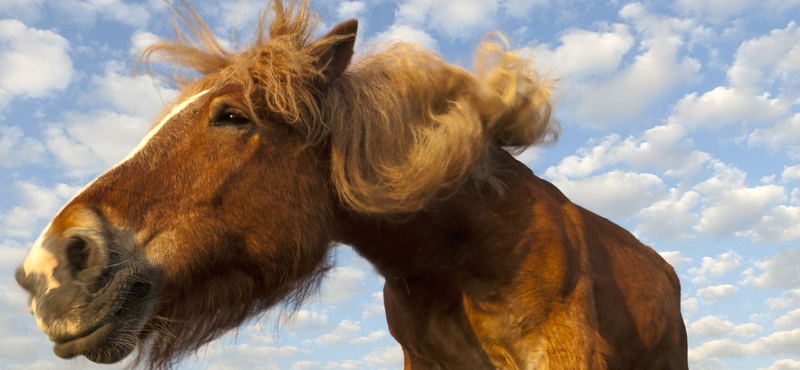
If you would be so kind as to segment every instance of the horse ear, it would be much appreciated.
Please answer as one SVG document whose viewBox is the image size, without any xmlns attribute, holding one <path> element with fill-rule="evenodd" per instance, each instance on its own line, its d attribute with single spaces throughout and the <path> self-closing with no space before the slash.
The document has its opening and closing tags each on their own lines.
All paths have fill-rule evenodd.
<svg viewBox="0 0 800 370">
<path fill-rule="evenodd" d="M 312 50 L 312 53 L 318 57 L 318 63 L 323 69 L 323 73 L 325 81 L 330 81 L 335 79 L 345 71 L 349 64 L 354 53 L 354 47 L 358 24 L 357 20 L 353 19 L 342 23 L 333 28 L 330 32 L 318 40 Z"/>
</svg>

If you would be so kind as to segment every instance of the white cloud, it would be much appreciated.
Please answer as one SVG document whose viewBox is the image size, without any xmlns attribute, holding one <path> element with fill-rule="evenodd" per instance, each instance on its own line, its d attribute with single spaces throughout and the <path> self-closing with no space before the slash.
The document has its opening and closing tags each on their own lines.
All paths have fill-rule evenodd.
<svg viewBox="0 0 800 370">
<path fill-rule="evenodd" d="M 787 354 L 796 356 L 800 354 L 800 329 L 788 331 L 779 331 L 758 339 L 750 343 L 745 344 L 729 338 L 716 340 L 704 343 L 697 347 L 690 349 L 688 355 L 690 362 L 698 362 L 713 358 L 730 357 L 738 357 L 758 355 L 774 355 Z"/>
<path fill-rule="evenodd" d="M 796 165 L 792 166 L 784 166 L 784 169 L 781 175 L 782 180 L 783 182 L 787 182 L 795 180 L 800 179 L 800 165 Z"/>
<path fill-rule="evenodd" d="M 414 43 L 418 44 L 426 48 L 435 50 L 438 46 L 437 40 L 423 30 L 408 25 L 394 24 L 387 30 L 376 35 L 370 42 L 380 46 L 400 41 Z"/>
<path fill-rule="evenodd" d="M 755 242 L 777 242 L 790 241 L 800 239 L 800 207 L 794 206 L 779 205 L 771 210 L 769 214 L 763 215 L 757 224 L 742 234 L 748 236 Z"/>
<path fill-rule="evenodd" d="M 55 156 L 57 160 L 67 167 L 66 174 L 73 177 L 84 177 L 98 173 L 117 163 L 127 155 L 138 143 L 146 133 L 150 125 L 148 119 L 121 114 L 113 111 L 102 110 L 89 113 L 67 112 L 65 116 L 66 125 L 52 127 L 45 131 L 47 137 L 46 144 L 48 148 Z"/>
<path fill-rule="evenodd" d="M 665 251 L 661 252 L 658 252 L 661 256 L 663 258 L 675 268 L 679 268 L 683 263 L 688 263 L 693 262 L 693 259 L 685 256 L 681 251 Z"/>
<path fill-rule="evenodd" d="M 647 173 L 626 172 L 614 170 L 599 175 L 578 180 L 553 180 L 553 183 L 575 203 L 603 215 L 619 218 L 628 217 L 661 196 L 664 191 L 664 184 L 658 176 Z"/>
<path fill-rule="evenodd" d="M 381 368 L 398 369 L 403 367 L 403 363 L 404 357 L 402 349 L 399 345 L 396 345 L 391 347 L 382 347 L 373 349 L 371 352 L 362 359 L 365 363 L 365 364 L 371 368 Z"/>
<path fill-rule="evenodd" d="M 791 311 L 777 319 L 774 322 L 775 327 L 782 328 L 782 329 L 800 327 L 800 308 Z"/>
<path fill-rule="evenodd" d="M 19 199 L 19 204 L 0 217 L 3 227 L 0 233 L 9 236 L 27 238 L 32 237 L 40 226 L 39 222 L 43 219 L 53 217 L 60 207 L 80 189 L 64 184 L 58 184 L 50 188 L 26 181 L 18 181 L 13 184 L 13 188 L 16 195 L 15 199 Z"/>
<path fill-rule="evenodd" d="M 693 210 L 699 202 L 700 197 L 699 193 L 692 191 L 688 191 L 681 193 L 677 188 L 672 188 L 668 197 L 662 200 L 658 201 L 643 209 L 638 214 L 639 222 L 635 230 L 635 234 L 652 237 L 657 237 L 669 239 L 684 239 L 690 237 L 689 233 L 699 220 L 699 216 Z"/>
<path fill-rule="evenodd" d="M 338 345 L 343 344 L 351 340 L 357 339 L 357 335 L 361 330 L 360 321 L 342 320 L 333 330 L 314 339 L 314 343 L 321 345 Z"/>
<path fill-rule="evenodd" d="M 602 126 L 612 124 L 619 124 L 640 118 L 648 109 L 654 101 L 663 97 L 677 85 L 697 78 L 700 65 L 698 61 L 687 56 L 681 56 L 686 35 L 693 27 L 693 22 L 651 14 L 641 3 L 631 3 L 622 8 L 619 13 L 622 18 L 633 25 L 636 32 L 634 36 L 643 38 L 638 49 L 642 51 L 633 58 L 633 62 L 619 67 L 611 74 L 602 78 L 589 78 L 570 80 L 559 88 L 564 91 L 558 98 L 557 105 L 561 116 L 588 126 Z M 604 68 L 608 68 L 609 58 L 604 58 Z"/>
<path fill-rule="evenodd" d="M 751 323 L 736 325 L 729 321 L 715 316 L 709 315 L 701 318 L 692 323 L 687 326 L 687 332 L 690 336 L 713 337 L 722 337 L 732 335 L 745 337 L 754 336 L 761 332 L 763 328 L 759 325 Z"/>
<path fill-rule="evenodd" d="M 774 83 L 779 80 L 790 86 L 798 82 L 800 77 L 800 64 L 798 60 L 800 52 L 800 30 L 795 22 L 790 22 L 785 29 L 775 29 L 767 36 L 751 39 L 742 43 L 737 51 L 735 60 L 728 72 L 728 79 L 733 86 L 754 87 Z"/>
<path fill-rule="evenodd" d="M 763 271 L 762 275 L 755 276 L 752 270 L 748 269 L 745 273 L 745 277 L 744 282 L 750 284 L 763 288 L 795 288 L 800 287 L 800 249 L 792 249 L 784 251 L 777 255 L 754 263 L 757 268 Z"/>
<path fill-rule="evenodd" d="M 717 23 L 734 16 L 740 15 L 746 11 L 753 12 L 757 12 L 764 11 L 768 13 L 777 13 L 788 9 L 800 3 L 800 1 L 794 0 L 768 0 L 764 1 L 750 0 L 678 0 L 675 4 L 676 8 L 685 14 L 699 17 Z"/>
<path fill-rule="evenodd" d="M 342 1 L 337 9 L 337 15 L 339 19 L 343 19 L 358 18 L 367 8 L 367 4 L 363 1 Z"/>
<path fill-rule="evenodd" d="M 705 206 L 701 212 L 701 218 L 695 228 L 701 235 L 719 237 L 729 235 L 747 230 L 759 220 L 761 216 L 766 213 L 770 205 L 774 204 L 785 197 L 783 187 L 775 185 L 766 185 L 754 187 L 748 187 L 744 185 L 746 174 L 737 168 L 728 166 L 718 161 L 712 161 L 712 167 L 715 172 L 714 176 L 694 187 L 695 190 L 706 196 Z"/>
<path fill-rule="evenodd" d="M 322 286 L 322 303 L 325 304 L 342 302 L 350 299 L 360 292 L 367 288 L 364 283 L 367 274 L 363 271 L 349 266 L 334 267 L 328 274 Z"/>
<path fill-rule="evenodd" d="M 295 331 L 309 329 L 318 328 L 328 323 L 328 316 L 327 314 L 306 310 L 297 310 L 288 315 L 283 321 L 283 327 L 286 329 Z"/>
<path fill-rule="evenodd" d="M 400 3 L 395 14 L 396 24 L 406 24 L 412 26 L 418 26 L 425 25 L 430 28 L 439 29 L 452 38 L 463 38 L 481 33 L 493 29 L 495 16 L 500 7 L 499 0 L 405 0 Z"/>
<path fill-rule="evenodd" d="M 42 161 L 45 152 L 44 147 L 38 140 L 25 136 L 23 130 L 18 126 L 12 126 L 0 125 L 0 166 L 8 168 L 18 167 L 27 164 L 38 163 Z"/>
<path fill-rule="evenodd" d="M 634 40 L 627 26 L 623 24 L 614 24 L 609 30 L 596 32 L 578 29 L 571 29 L 566 31 L 559 37 L 560 45 L 554 48 L 550 45 L 544 44 L 524 48 L 517 51 L 520 55 L 534 59 L 537 70 L 553 78 L 566 78 L 572 80 L 594 76 L 606 76 L 617 70 L 623 57 L 633 46 Z"/>
<path fill-rule="evenodd" d="M 762 368 L 757 369 L 759 370 L 800 370 L 800 361 L 791 359 L 781 359 L 775 361 L 770 367 Z"/>
<path fill-rule="evenodd" d="M 698 299 L 694 297 L 690 297 L 692 298 L 688 298 L 681 301 L 681 308 L 685 316 L 688 316 L 698 310 Z"/>
<path fill-rule="evenodd" d="M 68 22 L 86 25 L 93 25 L 97 17 L 127 25 L 140 28 L 145 28 L 149 21 L 150 15 L 144 4 L 120 0 L 61 0 L 52 4 L 62 16 L 63 14 L 63 19 Z"/>
<path fill-rule="evenodd" d="M 795 289 L 783 292 L 780 297 L 776 298 L 770 298 L 766 301 L 769 306 L 773 309 L 784 309 L 792 307 L 800 307 L 800 289 Z"/>
<path fill-rule="evenodd" d="M 697 290 L 697 295 L 704 298 L 709 304 L 712 304 L 729 297 L 735 293 L 739 290 L 739 288 L 729 284 L 724 284 L 722 285 L 710 286 L 703 288 Z"/>
<path fill-rule="evenodd" d="M 777 149 L 785 147 L 797 147 L 800 140 L 800 113 L 779 121 L 772 127 L 756 129 L 752 132 L 748 138 L 748 144 L 754 145 L 766 146 L 773 149 Z"/>
<path fill-rule="evenodd" d="M 129 50 L 129 53 L 131 56 L 136 55 L 143 51 L 147 47 L 157 42 L 162 41 L 160 37 L 152 33 L 146 31 L 138 30 L 133 33 L 131 37 L 131 46 Z"/>
<path fill-rule="evenodd" d="M 743 123 L 748 124 L 758 124 L 769 123 L 788 114 L 792 106 L 792 98 L 784 95 L 773 98 L 767 93 L 745 88 L 729 87 L 718 87 L 699 96 L 695 93 L 689 94 L 676 103 L 668 122 L 694 128 L 701 128 L 718 127 L 733 124 Z"/>
<path fill-rule="evenodd" d="M 701 266 L 693 268 L 688 270 L 688 273 L 695 276 L 691 281 L 698 284 L 702 284 L 706 283 L 708 276 L 715 277 L 720 277 L 725 274 L 740 266 L 742 258 L 735 251 L 731 251 L 719 255 L 717 258 L 707 257 L 703 257 Z"/>
<path fill-rule="evenodd" d="M 153 120 L 164 107 L 166 102 L 172 101 L 177 95 L 177 91 L 158 85 L 157 81 L 146 75 L 130 75 L 124 72 L 126 68 L 123 63 L 115 61 L 105 62 L 103 75 L 95 75 L 91 77 L 87 94 L 80 100 L 85 104 L 106 109 L 112 108 L 116 111 L 131 116 L 140 117 L 149 121 Z"/>
<path fill-rule="evenodd" d="M 29 27 L 17 20 L 5 19 L 0 21 L 0 109 L 13 97 L 42 98 L 56 91 L 65 89 L 72 79 L 74 73 L 72 61 L 68 53 L 70 48 L 68 41 L 53 31 L 33 28 Z"/>
<path fill-rule="evenodd" d="M 375 316 L 381 315 L 385 312 L 384 303 L 383 292 L 377 292 L 372 294 L 372 302 L 362 305 L 363 310 L 362 313 L 362 318 L 366 319 Z"/>
<path fill-rule="evenodd" d="M 44 4 L 44 0 L 5 0 L 0 3 L 0 16 L 9 16 L 13 18 L 28 21 L 38 20 L 41 16 L 42 6 Z"/>
</svg>

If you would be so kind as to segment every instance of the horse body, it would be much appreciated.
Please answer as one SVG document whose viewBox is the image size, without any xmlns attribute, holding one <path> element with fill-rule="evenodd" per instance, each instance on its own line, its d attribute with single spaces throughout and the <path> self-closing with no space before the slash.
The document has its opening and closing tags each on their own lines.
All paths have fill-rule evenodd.
<svg viewBox="0 0 800 370">
<path fill-rule="evenodd" d="M 253 46 L 239 53 L 226 52 L 195 12 L 180 13 L 194 35 L 151 46 L 144 55 L 157 54 L 202 74 L 197 80 L 183 81 L 181 96 L 133 152 L 71 199 L 44 230 L 16 274 L 18 283 L 31 294 L 30 310 L 62 359 L 81 355 L 102 364 L 120 361 L 134 351 L 151 367 L 162 368 L 275 306 L 296 308 L 315 290 L 328 267 L 328 253 L 336 242 L 350 244 L 386 278 L 384 297 L 389 328 L 403 348 L 408 369 L 686 369 L 686 336 L 680 312 L 679 284 L 673 270 L 661 257 L 618 226 L 570 202 L 552 185 L 538 178 L 506 151 L 540 143 L 558 134 L 551 117 L 548 86 L 525 61 L 498 42 L 487 40 L 478 46 L 474 73 L 450 64 L 421 47 L 400 44 L 380 53 L 364 55 L 351 65 L 358 22 L 343 22 L 317 41 L 307 2 L 290 1 L 288 8 L 274 0 L 275 18 L 268 27 L 262 16 Z"/>
<path fill-rule="evenodd" d="M 403 347 L 408 369 L 686 369 L 686 335 L 679 308 L 680 295 L 678 279 L 671 267 L 650 248 L 637 241 L 631 234 L 609 221 L 572 203 L 551 184 L 535 176 L 523 165 L 505 153 L 496 153 L 509 169 L 503 180 L 510 186 L 504 197 L 477 189 L 465 190 L 434 209 L 414 215 L 410 221 L 396 222 L 348 217 L 343 227 L 344 241 L 373 263 L 386 280 L 384 298 L 390 331 Z"/>
</svg>

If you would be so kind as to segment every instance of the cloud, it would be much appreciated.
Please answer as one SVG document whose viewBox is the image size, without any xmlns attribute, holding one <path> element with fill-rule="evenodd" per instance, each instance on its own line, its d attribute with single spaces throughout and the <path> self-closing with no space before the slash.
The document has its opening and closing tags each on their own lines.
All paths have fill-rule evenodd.
<svg viewBox="0 0 800 370">
<path fill-rule="evenodd" d="M 797 148 L 800 141 L 800 113 L 788 118 L 780 120 L 772 127 L 764 128 L 760 128 L 753 131 L 748 138 L 748 144 L 758 146 L 765 146 L 773 149 L 788 148 Z"/>
<path fill-rule="evenodd" d="M 687 326 L 687 332 L 690 336 L 707 337 L 722 337 L 731 335 L 747 337 L 756 335 L 761 332 L 763 328 L 759 325 L 751 323 L 736 325 L 731 322 L 715 316 L 711 315 L 700 318 Z"/>
<path fill-rule="evenodd" d="M 718 161 L 712 161 L 711 166 L 714 170 L 714 176 L 695 186 L 694 189 L 706 197 L 699 222 L 694 228 L 703 236 L 723 237 L 747 230 L 753 225 L 766 213 L 770 206 L 776 203 L 785 196 L 783 187 L 775 185 L 766 185 L 754 187 L 745 186 L 746 173 L 737 168 L 726 165 Z"/>
<path fill-rule="evenodd" d="M 631 63 L 612 66 L 627 46 L 628 37 L 624 28 L 619 27 L 612 31 L 614 35 L 607 35 L 603 45 L 612 49 L 599 54 L 602 66 L 596 72 L 606 72 L 606 76 L 579 76 L 586 73 L 579 69 L 574 70 L 576 76 L 565 75 L 565 83 L 558 88 L 563 91 L 558 97 L 557 107 L 561 117 L 588 126 L 599 127 L 633 121 L 641 117 L 655 101 L 663 97 L 679 84 L 697 79 L 700 63 L 695 59 L 682 55 L 686 34 L 694 27 L 693 22 L 652 14 L 641 3 L 631 3 L 622 8 L 619 13 L 620 17 L 632 25 L 635 32 L 633 36 L 642 40 L 639 45 L 641 52 L 633 57 Z M 539 54 L 558 56 L 558 48 L 548 53 L 540 47 Z M 564 51 L 576 49 L 571 45 L 563 44 Z M 585 32 L 582 39 L 590 38 Z"/>
<path fill-rule="evenodd" d="M 754 262 L 754 264 L 758 269 L 764 272 L 756 277 L 752 269 L 748 269 L 744 274 L 745 275 L 744 282 L 762 288 L 786 288 L 790 289 L 800 287 L 800 249 L 793 249 L 784 251 L 777 255 L 766 259 Z"/>
<path fill-rule="evenodd" d="M 434 50 L 438 48 L 438 43 L 433 37 L 423 30 L 408 25 L 394 24 L 387 30 L 377 34 L 369 43 L 380 46 L 399 41 L 414 43 L 418 44 L 426 48 Z"/>
<path fill-rule="evenodd" d="M 534 59 L 536 69 L 552 78 L 565 78 L 573 80 L 589 77 L 600 77 L 607 76 L 617 70 L 621 63 L 623 56 L 630 50 L 634 43 L 634 39 L 626 25 L 622 24 L 613 24 L 609 30 L 595 32 L 581 29 L 571 29 L 564 32 L 559 38 L 560 45 L 556 47 L 546 44 L 541 44 L 534 47 L 526 47 L 517 51 L 520 55 Z"/>
<path fill-rule="evenodd" d="M 0 166 L 7 168 L 13 168 L 28 164 L 40 163 L 44 157 L 45 149 L 41 142 L 35 139 L 25 136 L 23 130 L 18 126 L 12 126 L 0 125 Z"/>
<path fill-rule="evenodd" d="M 779 12 L 784 11 L 800 3 L 800 1 L 794 0 L 768 0 L 764 1 L 748 0 L 678 0 L 674 6 L 684 14 L 702 18 L 709 21 L 716 23 L 741 14 L 746 11 L 759 13 L 763 12 L 775 14 Z"/>
<path fill-rule="evenodd" d="M 27 181 L 18 181 L 13 183 L 14 192 L 19 204 L 0 217 L 3 227 L 0 233 L 11 237 L 30 238 L 34 235 L 42 219 L 54 217 L 60 207 L 80 189 L 63 183 L 50 187 L 43 186 Z"/>
<path fill-rule="evenodd" d="M 771 309 L 784 309 L 792 307 L 800 307 L 800 289 L 794 289 L 783 292 L 780 297 L 776 298 L 771 298 L 767 299 L 767 303 Z"/>
<path fill-rule="evenodd" d="M 283 321 L 283 328 L 294 331 L 318 328 L 328 323 L 328 316 L 327 314 L 315 312 L 307 310 L 297 310 L 288 315 Z"/>
<path fill-rule="evenodd" d="M 403 367 L 403 361 L 404 357 L 402 349 L 399 345 L 397 345 L 390 347 L 381 347 L 373 349 L 371 352 L 362 359 L 366 365 L 372 368 L 381 368 L 398 369 Z"/>
<path fill-rule="evenodd" d="M 71 81 L 74 73 L 73 64 L 68 52 L 70 48 L 68 41 L 53 31 L 33 28 L 29 27 L 17 20 L 5 19 L 0 21 L 0 109 L 14 97 L 35 98 L 45 97 L 56 91 L 65 89 Z"/>
<path fill-rule="evenodd" d="M 750 89 L 733 87 L 724 87 L 720 86 L 699 96 L 695 93 L 689 94 L 676 103 L 668 120 L 669 123 L 678 124 L 693 128 L 709 128 L 741 123 L 746 124 L 758 124 L 771 123 L 775 120 L 783 117 L 791 111 L 793 98 L 783 95 L 772 99 L 768 93 Z"/>
<path fill-rule="evenodd" d="M 733 86 L 752 87 L 759 87 L 780 81 L 790 86 L 800 82 L 800 64 L 798 60 L 800 52 L 800 30 L 796 22 L 790 22 L 785 29 L 776 29 L 771 31 L 769 35 L 748 40 L 742 43 L 737 50 L 735 61 L 727 72 L 729 81 Z"/>
<path fill-rule="evenodd" d="M 366 273 L 362 271 L 349 266 L 334 267 L 328 274 L 322 286 L 321 301 L 324 304 L 336 303 L 346 301 L 350 299 L 360 292 L 366 289 L 364 282 L 366 278 Z"/>
<path fill-rule="evenodd" d="M 703 257 L 701 266 L 694 268 L 688 270 L 688 273 L 695 276 L 692 280 L 693 283 L 700 284 L 706 283 L 708 276 L 715 277 L 720 277 L 729 272 L 739 267 L 742 259 L 735 251 L 731 251 L 719 255 L 717 258 L 707 257 Z"/>
<path fill-rule="evenodd" d="M 762 368 L 757 369 L 759 370 L 800 370 L 800 361 L 791 359 L 779 359 L 774 362 L 770 367 Z"/>
<path fill-rule="evenodd" d="M 692 226 L 696 225 L 700 218 L 693 210 L 699 202 L 700 194 L 694 191 L 688 191 L 681 193 L 676 187 L 669 190 L 669 196 L 642 209 L 637 216 L 639 223 L 635 229 L 635 234 L 650 237 L 657 237 L 674 240 L 689 238 Z"/>
<path fill-rule="evenodd" d="M 729 297 L 738 291 L 739 291 L 739 288 L 729 284 L 722 284 L 724 285 L 710 286 L 703 288 L 697 290 L 697 295 L 704 298 L 708 304 L 712 304 Z"/>
<path fill-rule="evenodd" d="M 44 0 L 5 0 L 0 3 L 0 16 L 9 16 L 13 18 L 28 21 L 34 21 L 40 19 L 43 3 L 44 5 Z"/>
<path fill-rule="evenodd" d="M 708 359 L 726 357 L 738 357 L 760 355 L 776 355 L 787 354 L 796 356 L 800 354 L 800 329 L 788 331 L 778 331 L 749 343 L 745 344 L 729 338 L 716 340 L 704 343 L 697 347 L 690 349 L 688 355 L 689 361 L 693 363 L 703 361 Z"/>
<path fill-rule="evenodd" d="M 626 172 L 614 170 L 599 175 L 578 180 L 566 180 L 554 179 L 553 183 L 575 203 L 600 214 L 618 218 L 626 218 L 661 196 L 664 191 L 664 184 L 658 176 L 647 173 Z"/>
<path fill-rule="evenodd" d="M 150 14 L 145 5 L 138 3 L 128 2 L 121 0 L 62 0 L 51 4 L 62 16 L 64 21 L 81 25 L 92 26 L 96 21 L 97 17 L 107 20 L 139 28 L 143 28 L 147 26 L 150 18 Z"/>
<path fill-rule="evenodd" d="M 362 305 L 363 310 L 361 318 L 363 319 L 369 318 L 375 316 L 383 315 L 385 311 L 384 304 L 383 292 L 377 292 L 372 294 L 372 302 Z"/>
<path fill-rule="evenodd" d="M 800 308 L 791 311 L 777 319 L 774 322 L 775 327 L 781 328 L 783 329 L 800 327 Z"/>
<path fill-rule="evenodd" d="M 399 4 L 395 14 L 395 23 L 418 27 L 424 25 L 429 28 L 438 29 L 451 38 L 464 38 L 491 30 L 494 26 L 494 19 L 500 7 L 499 0 L 405 0 Z"/>
<path fill-rule="evenodd" d="M 800 207 L 794 206 L 779 205 L 771 210 L 769 214 L 762 216 L 758 223 L 749 230 L 740 234 L 748 236 L 755 242 L 765 243 L 790 241 L 800 239 Z"/>
<path fill-rule="evenodd" d="M 344 20 L 344 19 L 357 18 L 367 9 L 367 4 L 363 1 L 342 1 L 336 11 L 338 18 Z"/>
</svg>

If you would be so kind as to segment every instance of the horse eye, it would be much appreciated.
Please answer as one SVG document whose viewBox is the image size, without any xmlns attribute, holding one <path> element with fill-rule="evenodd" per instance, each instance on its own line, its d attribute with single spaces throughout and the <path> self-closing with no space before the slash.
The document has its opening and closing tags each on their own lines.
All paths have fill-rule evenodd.
<svg viewBox="0 0 800 370">
<path fill-rule="evenodd" d="M 215 117 L 211 122 L 211 126 L 228 126 L 241 127 L 249 124 L 250 120 L 246 116 L 233 112 L 228 111 L 224 111 Z"/>
</svg>

